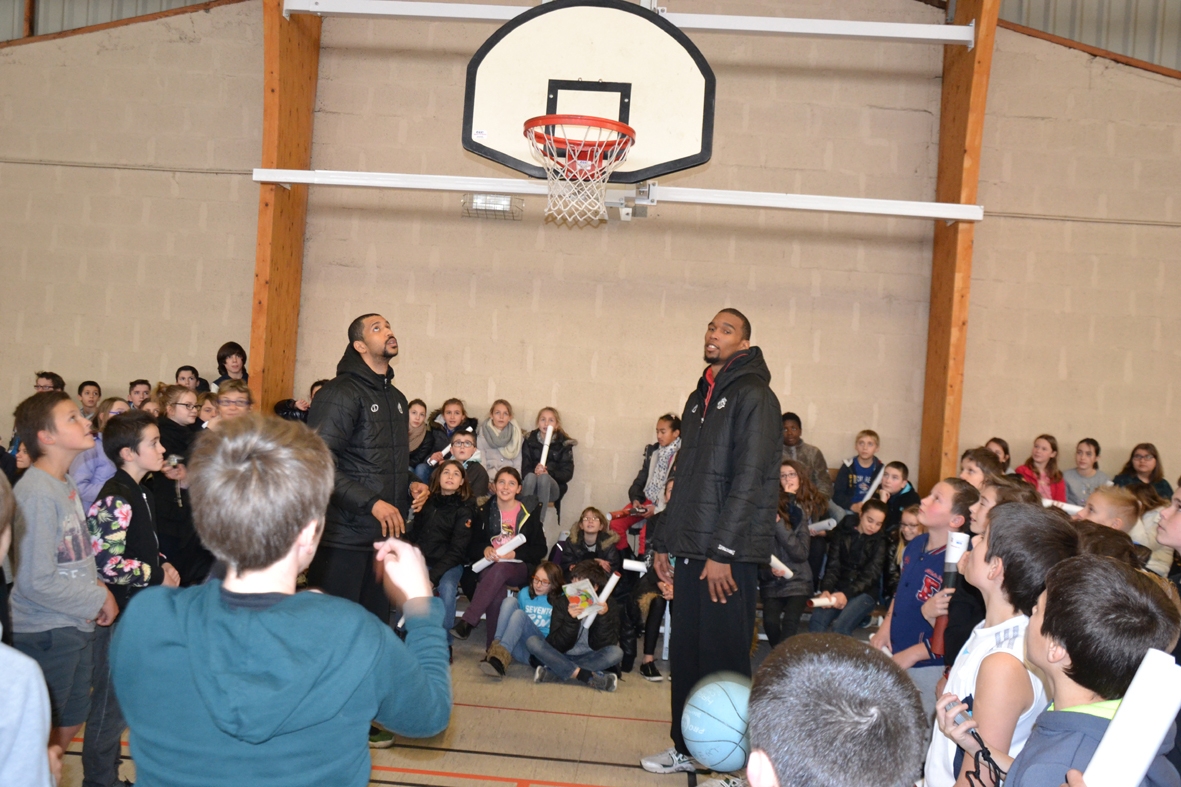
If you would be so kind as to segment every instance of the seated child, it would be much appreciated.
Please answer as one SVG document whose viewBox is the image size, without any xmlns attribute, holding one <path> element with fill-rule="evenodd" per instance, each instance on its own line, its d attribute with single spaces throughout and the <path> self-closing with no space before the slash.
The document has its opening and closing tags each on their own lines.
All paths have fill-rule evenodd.
<svg viewBox="0 0 1181 787">
<path fill-rule="evenodd" d="M 1167 574 L 1173 562 L 1173 551 L 1169 547 L 1160 545 L 1155 537 L 1156 526 L 1160 514 L 1153 518 L 1153 533 L 1149 534 L 1144 522 L 1144 505 L 1128 487 L 1108 486 L 1096 490 L 1088 497 L 1083 509 L 1074 515 L 1074 519 L 1089 521 L 1127 533 L 1135 543 L 1145 546 L 1152 552 L 1147 568 L 1162 577 Z M 1145 486 L 1145 491 L 1152 493 L 1151 487 Z"/>
<path fill-rule="evenodd" d="M 461 464 L 455 460 L 447 460 L 433 473 L 430 488 L 430 496 L 409 525 L 406 540 L 420 549 L 426 562 L 430 580 L 443 604 L 444 612 L 443 623 L 450 639 L 450 627 L 454 625 L 458 590 L 472 533 L 473 522 L 479 523 L 477 506 L 471 495 Z"/>
<path fill-rule="evenodd" d="M 1038 717 L 1024 748 L 1015 759 L 1006 756 L 986 735 L 980 734 L 998 767 L 1007 773 L 1004 787 L 1060 787 L 1069 769 L 1086 769 L 1149 647 L 1170 652 L 1181 630 L 1181 614 L 1154 577 L 1102 556 L 1082 555 L 1063 561 L 1049 571 L 1026 633 L 1026 659 L 1044 674 L 1053 704 Z M 944 705 L 939 703 L 939 728 L 971 757 L 981 748 L 967 732 L 979 725 L 973 717 L 956 726 L 954 717 L 967 708 L 964 703 Z M 1176 728 L 1172 725 L 1142 783 L 1146 787 L 1176 787 L 1181 781 L 1165 755 L 1173 746 Z"/>
<path fill-rule="evenodd" d="M 636 654 L 634 644 L 626 641 L 626 637 L 642 636 L 644 641 L 642 662 L 639 672 L 644 679 L 653 682 L 661 682 L 664 677 L 655 663 L 655 651 L 667 605 L 673 597 L 673 588 L 671 583 L 662 582 L 653 567 L 654 552 L 650 545 L 663 523 L 665 513 L 663 509 L 645 521 L 643 529 L 649 537 L 634 555 L 635 559 L 647 564 L 647 571 L 632 582 L 627 595 L 625 607 L 623 611 L 624 621 L 621 631 L 621 646 L 625 652 L 621 668 L 622 672 L 631 672 Z M 671 495 L 675 480 L 671 478 L 666 483 L 662 497 L 666 504 Z M 625 582 L 633 572 L 625 571 L 623 575 Z"/>
<path fill-rule="evenodd" d="M 857 434 L 855 441 L 856 455 L 844 461 L 838 469 L 833 485 L 832 504 L 846 511 L 859 512 L 859 505 L 865 498 L 874 480 L 885 465 L 875 456 L 880 446 L 880 438 L 874 430 L 863 430 Z"/>
<path fill-rule="evenodd" d="M 636 524 L 640 519 L 649 517 L 663 510 L 665 503 L 663 491 L 675 462 L 676 454 L 680 447 L 680 418 L 669 412 L 658 419 L 656 427 L 656 442 L 645 446 L 642 465 L 629 490 L 629 507 L 623 512 L 616 512 L 611 521 L 611 529 L 622 538 L 626 538 L 628 529 Z M 639 550 L 643 551 L 643 542 L 646 536 L 641 530 Z"/>
<path fill-rule="evenodd" d="M 576 680 L 598 690 L 612 692 L 616 690 L 617 674 L 607 671 L 619 664 L 622 658 L 622 651 L 619 645 L 619 617 L 617 606 L 613 601 L 599 603 L 599 613 L 588 630 L 576 616 L 580 611 L 576 604 L 554 606 L 548 635 L 534 634 L 526 639 L 526 649 L 541 664 L 536 669 L 534 679 L 538 683 L 556 681 Z M 609 576 L 595 560 L 587 560 L 575 565 L 570 572 L 570 582 L 585 578 L 589 581 L 600 594 Z"/>
<path fill-rule="evenodd" d="M 481 423 L 477 431 L 481 447 L 482 463 L 490 474 L 494 474 L 503 466 L 512 466 L 520 472 L 522 459 L 521 452 L 524 434 L 515 420 L 512 405 L 506 399 L 497 399 L 491 406 L 488 417 Z"/>
<path fill-rule="evenodd" d="M 833 607 L 813 609 L 809 629 L 813 634 L 830 630 L 836 633 L 850 635 L 874 608 L 886 558 L 887 544 L 882 528 L 887 514 L 887 504 L 877 499 L 869 499 L 864 502 L 859 515 L 847 517 L 829 537 L 826 573 L 821 582 L 821 598 L 833 600 Z"/>
<path fill-rule="evenodd" d="M 908 672 L 919 688 L 926 714 L 929 719 L 935 707 L 935 687 L 943 674 L 943 659 L 931 652 L 930 641 L 935 619 L 945 613 L 951 592 L 941 592 L 945 550 L 949 531 L 962 529 L 968 521 L 970 507 L 980 495 L 970 484 L 958 478 L 948 478 L 936 484 L 921 504 L 919 519 L 928 532 L 915 538 L 905 550 L 898 589 L 883 622 L 870 642 L 875 648 L 888 647 L 896 663 Z"/>
<path fill-rule="evenodd" d="M 408 403 L 407 413 L 409 432 L 409 467 L 414 477 L 428 485 L 432 469 L 427 460 L 434 451 L 434 443 L 430 428 L 426 422 L 427 418 L 427 407 L 421 399 L 414 399 Z"/>
<path fill-rule="evenodd" d="M 471 602 L 464 614 L 454 625 L 451 632 L 457 639 L 466 640 L 484 615 L 487 620 L 486 647 L 490 647 L 495 636 L 501 605 L 509 589 L 524 587 L 535 568 L 545 559 L 547 545 L 541 519 L 537 514 L 540 506 L 536 498 L 527 496 L 517 497 L 521 491 L 519 473 L 510 466 L 504 466 L 497 472 L 494 484 L 495 495 L 481 510 L 481 532 L 473 533 L 467 556 L 469 566 L 481 559 L 491 560 L 493 564 L 478 574 L 467 568 L 461 581 Z M 525 544 L 503 556 L 496 555 L 495 549 L 519 534 L 526 536 Z"/>
<path fill-rule="evenodd" d="M 537 497 L 543 506 L 551 502 L 558 504 L 566 492 L 574 473 L 573 449 L 578 442 L 567 435 L 562 428 L 559 412 L 554 408 L 546 407 L 539 411 L 535 429 L 528 434 L 523 444 L 522 455 L 523 490 L 525 495 Z M 551 425 L 553 429 L 550 448 L 544 466 L 541 462 L 546 431 Z"/>
<path fill-rule="evenodd" d="M 1062 502 L 1066 502 L 1066 486 L 1056 460 L 1058 453 L 1058 444 L 1055 436 L 1043 434 L 1035 438 L 1030 457 L 1015 470 L 1024 480 L 1036 489 L 1042 498 Z"/>
<path fill-rule="evenodd" d="M 139 409 L 109 419 L 103 433 L 103 450 L 119 470 L 103 486 L 88 513 L 87 525 L 95 552 L 95 559 L 100 579 L 112 593 L 121 612 L 125 611 L 130 599 L 146 587 L 160 585 L 178 587 L 181 575 L 161 554 L 156 532 L 154 501 L 150 491 L 140 484 L 145 475 L 162 470 L 165 453 L 155 419 Z M 120 758 L 120 737 L 126 725 L 110 683 L 109 646 L 116 623 L 96 631 L 91 690 L 91 705 L 85 729 L 83 767 L 87 780 L 97 784 L 117 784 Z"/>
<path fill-rule="evenodd" d="M 809 521 L 791 493 L 781 492 L 774 530 L 773 554 L 791 573 L 790 577 L 780 569 L 769 566 L 760 566 L 759 583 L 763 609 L 763 625 L 771 648 L 797 633 L 801 617 L 813 592 L 813 581 L 809 559 L 810 546 Z"/>
<path fill-rule="evenodd" d="M 882 528 L 888 538 L 893 542 L 897 542 L 897 533 L 901 520 L 902 512 L 908 508 L 921 502 L 921 498 L 908 479 L 909 470 L 906 464 L 900 461 L 893 461 L 886 464 L 883 470 L 881 483 L 874 497 L 886 504 L 887 509 L 885 521 Z"/>
<path fill-rule="evenodd" d="M 992 750 L 1015 757 L 1026 744 L 1035 719 L 1048 703 L 1041 680 L 1024 666 L 1024 645 L 1030 615 L 1044 587 L 1044 579 L 1050 568 L 1078 553 L 1078 536 L 1069 521 L 1037 504 L 1007 503 L 990 510 L 987 530 L 971 539 L 973 548 L 959 561 L 964 579 L 983 594 L 986 614 L 957 655 L 938 705 L 965 703 Z M 936 727 L 927 756 L 924 774 L 929 787 L 951 787 L 973 767 L 973 761 Z M 989 776 L 982 773 L 981 779 L 989 784 Z"/>
<path fill-rule="evenodd" d="M 749 701 L 749 731 L 751 751 L 746 771 L 750 787 L 792 787 L 796 785 L 825 785 L 829 787 L 912 787 L 920 777 L 927 724 L 916 688 L 901 669 L 885 655 L 851 638 L 830 634 L 808 634 L 792 638 L 770 653 L 755 675 Z"/>
<path fill-rule="evenodd" d="M 994 452 L 985 447 L 970 448 L 962 454 L 960 461 L 960 478 L 972 484 L 977 490 L 981 490 L 986 480 L 1005 476 L 1002 463 Z"/>
<path fill-rule="evenodd" d="M 110 626 L 119 613 L 115 598 L 98 578 L 93 549 L 76 487 L 66 472 L 76 456 L 94 445 L 89 423 L 65 391 L 36 393 L 19 404 L 15 413 L 15 430 L 32 463 L 14 488 L 16 507 L 16 575 L 10 598 L 14 647 L 39 663 L 49 690 L 52 724 L 49 743 L 66 749 L 88 716 L 96 626 Z"/>
<path fill-rule="evenodd" d="M 458 430 L 451 435 L 451 457 L 460 463 L 464 470 L 471 497 L 478 505 L 483 505 L 490 498 L 490 479 L 487 471 L 481 463 L 479 452 L 477 448 L 477 433 Z"/>
<path fill-rule="evenodd" d="M 565 606 L 567 602 L 563 592 L 564 577 L 561 569 L 553 562 L 547 560 L 538 565 L 532 576 L 529 586 L 521 589 L 515 597 L 510 595 L 502 603 L 495 637 L 479 667 L 484 674 L 497 679 L 504 677 L 514 659 L 527 664 L 531 655 L 524 645 L 528 638 L 537 635 L 544 637 L 549 634 L 553 610 Z"/>
<path fill-rule="evenodd" d="M 579 519 L 570 530 L 568 538 L 558 543 L 551 554 L 551 558 L 561 567 L 564 572 L 568 573 L 574 564 L 590 559 L 596 561 L 609 575 L 620 571 L 623 557 L 619 549 L 621 542 L 620 536 L 609 528 L 606 515 L 596 508 L 588 507 L 582 513 Z"/>
<path fill-rule="evenodd" d="M 446 458 L 444 451 L 450 444 L 451 438 L 456 431 L 475 433 L 478 423 L 476 419 L 468 416 L 463 401 L 457 398 L 450 398 L 445 401 L 441 409 L 428 416 L 429 437 L 432 447 L 432 451 L 427 460 L 426 467 L 417 469 L 415 474 L 426 483 L 427 479 L 423 478 L 424 473 L 429 479 L 429 473 Z"/>
<path fill-rule="evenodd" d="M 892 599 L 895 593 L 900 576 L 905 550 L 911 541 L 918 536 L 926 532 L 919 519 L 920 505 L 916 504 L 907 507 L 901 514 L 898 532 L 897 546 L 892 545 L 887 556 L 884 575 L 883 592 L 884 599 Z"/>
<path fill-rule="evenodd" d="M 179 785 L 246 784 L 257 786 L 368 785 L 372 766 L 366 733 L 373 719 L 401 736 L 430 737 L 447 728 L 451 709 L 451 685 L 441 601 L 434 598 L 425 563 L 413 545 L 391 538 L 374 545 L 388 596 L 405 614 L 406 641 L 357 603 L 317 592 L 296 592 L 296 576 L 309 566 L 317 548 L 334 482 L 333 457 L 323 441 L 303 424 L 271 417 L 246 416 L 225 422 L 221 430 L 197 440 L 189 466 L 194 519 L 201 538 L 227 569 L 226 578 L 187 588 L 150 588 L 139 594 L 122 619 L 111 646 L 112 681 L 131 730 L 131 749 L 140 783 Z"/>
</svg>

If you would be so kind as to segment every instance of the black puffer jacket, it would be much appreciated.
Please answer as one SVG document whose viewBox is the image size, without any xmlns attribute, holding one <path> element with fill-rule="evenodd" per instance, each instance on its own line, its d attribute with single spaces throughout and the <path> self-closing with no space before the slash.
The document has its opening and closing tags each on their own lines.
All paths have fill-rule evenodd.
<svg viewBox="0 0 1181 787">
<path fill-rule="evenodd" d="M 871 536 L 865 536 L 856 529 L 860 518 L 856 515 L 849 515 L 843 520 L 829 537 L 826 571 L 820 585 L 821 591 L 844 593 L 848 599 L 863 594 L 870 594 L 876 598 L 886 559 L 887 539 L 881 530 Z"/>
<path fill-rule="evenodd" d="M 617 533 L 607 530 L 599 534 L 593 551 L 585 542 L 585 538 L 577 530 L 573 530 L 567 539 L 558 543 L 551 554 L 551 560 L 559 565 L 567 576 L 574 565 L 587 559 L 603 559 L 611 565 L 610 573 L 621 571 L 623 557 L 620 551 L 621 540 Z"/>
<path fill-rule="evenodd" d="M 565 495 L 570 481 L 574 473 L 573 449 L 577 442 L 559 431 L 552 438 L 545 466 L 549 474 L 558 484 L 561 496 Z M 523 476 L 533 472 L 537 464 L 539 464 L 544 446 L 544 433 L 536 429 L 528 433 L 522 444 L 522 460 L 521 471 Z"/>
<path fill-rule="evenodd" d="M 583 621 L 569 616 L 568 605 L 560 602 L 554 604 L 549 633 L 546 638 L 549 644 L 562 653 L 569 651 L 577 642 Z M 614 593 L 607 603 L 608 609 L 606 613 L 598 615 L 588 631 L 587 643 L 592 650 L 597 650 L 614 645 L 619 645 L 620 637 L 620 621 L 619 606 L 614 601 Z"/>
<path fill-rule="evenodd" d="M 473 500 L 464 501 L 456 494 L 446 495 L 432 494 L 422 508 L 415 516 L 407 533 L 407 541 L 419 547 L 425 559 L 432 584 L 437 585 L 443 574 L 452 568 L 464 565 L 473 527 L 479 528 L 480 520 L 476 504 Z"/>
<path fill-rule="evenodd" d="M 773 528 L 775 540 L 773 553 L 792 573 L 792 578 L 778 577 L 773 574 L 769 565 L 760 568 L 760 593 L 765 598 L 784 598 L 794 596 L 811 596 L 813 587 L 812 569 L 809 563 L 810 545 L 809 520 L 800 507 L 792 501 L 786 504 L 787 518 L 775 522 Z"/>
<path fill-rule="evenodd" d="M 167 479 L 162 472 L 152 474 L 142 484 L 153 492 L 155 508 L 154 515 L 157 532 L 186 544 L 196 535 L 193 523 L 188 489 L 178 489 L 177 481 Z M 179 455 L 187 464 L 192 442 L 197 435 L 189 428 L 178 424 L 165 416 L 157 420 L 160 433 L 160 441 L 166 451 L 166 456 Z"/>
<path fill-rule="evenodd" d="M 782 451 L 782 425 L 778 399 L 769 386 L 770 374 L 759 348 L 751 347 L 732 356 L 711 386 L 705 375 L 688 399 L 682 415 L 681 446 L 677 459 L 674 488 L 660 536 L 658 551 L 685 558 L 708 559 L 723 563 L 740 562 L 767 563 L 772 552 L 773 534 L 779 491 L 779 469 Z"/>
<path fill-rule="evenodd" d="M 337 376 L 320 389 L 309 410 L 308 425 L 317 431 L 332 452 L 335 460 L 335 487 L 328 507 L 322 543 L 329 546 L 350 549 L 372 549 L 373 542 L 381 539 L 381 525 L 370 511 L 378 499 L 398 507 L 404 518 L 409 513 L 408 422 L 406 397 L 392 384 L 392 368 L 383 376 L 370 369 L 356 350 L 349 345 L 337 367 Z"/>
</svg>

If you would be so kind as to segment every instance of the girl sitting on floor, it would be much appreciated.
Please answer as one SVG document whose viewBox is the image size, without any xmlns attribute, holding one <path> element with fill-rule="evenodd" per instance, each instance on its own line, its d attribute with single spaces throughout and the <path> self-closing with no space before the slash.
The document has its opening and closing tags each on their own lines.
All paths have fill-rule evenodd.
<svg viewBox="0 0 1181 787">
<path fill-rule="evenodd" d="M 551 559 L 558 563 L 564 572 L 568 573 L 573 565 L 588 559 L 593 559 L 609 574 L 620 571 L 623 558 L 618 547 L 621 540 L 618 534 L 609 529 L 606 515 L 596 508 L 588 507 L 581 514 L 578 522 L 571 528 L 568 538 L 556 545 L 551 555 Z"/>
<path fill-rule="evenodd" d="M 549 633 L 553 610 L 567 603 L 563 591 L 564 576 L 561 569 L 552 561 L 544 561 L 534 570 L 529 587 L 521 589 L 515 597 L 510 596 L 502 602 L 495 638 L 479 666 L 483 673 L 494 678 L 502 678 L 514 659 L 527 664 L 531 655 L 524 645 L 530 636 L 546 637 Z"/>
</svg>

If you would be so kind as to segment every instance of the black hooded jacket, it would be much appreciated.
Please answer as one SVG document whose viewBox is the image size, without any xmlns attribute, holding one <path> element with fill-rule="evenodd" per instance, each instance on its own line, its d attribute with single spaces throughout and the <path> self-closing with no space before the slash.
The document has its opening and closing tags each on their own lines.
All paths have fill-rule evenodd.
<svg viewBox="0 0 1181 787">
<path fill-rule="evenodd" d="M 473 528 L 480 528 L 480 516 L 475 501 L 463 501 L 458 494 L 446 495 L 432 493 L 408 529 L 407 540 L 421 550 L 428 567 L 431 583 L 437 585 L 443 574 L 451 568 L 464 565 Z"/>
<path fill-rule="evenodd" d="M 317 431 L 332 452 L 335 460 L 335 487 L 328 507 L 322 543 L 337 548 L 372 550 L 374 542 L 382 539 L 380 524 L 370 511 L 378 499 L 396 506 L 405 518 L 409 514 L 408 407 L 406 398 L 392 383 L 392 368 L 383 376 L 373 371 L 350 344 L 337 367 L 337 376 L 319 389 L 308 414 L 308 425 Z"/>
<path fill-rule="evenodd" d="M 657 549 L 678 557 L 729 563 L 736 562 L 767 563 L 772 553 L 779 489 L 779 469 L 782 451 L 782 430 L 779 400 L 769 387 L 770 373 L 758 346 L 733 354 L 710 387 L 708 370 L 688 399 L 682 415 L 681 448 L 678 454 L 672 496 L 666 511 Z"/>
<path fill-rule="evenodd" d="M 851 514 L 845 518 L 829 536 L 826 573 L 820 584 L 821 591 L 844 593 L 848 599 L 863 594 L 877 595 L 879 582 L 882 576 L 887 554 L 888 543 L 885 535 L 881 530 L 870 536 L 864 535 L 857 530 L 859 515 Z"/>
</svg>

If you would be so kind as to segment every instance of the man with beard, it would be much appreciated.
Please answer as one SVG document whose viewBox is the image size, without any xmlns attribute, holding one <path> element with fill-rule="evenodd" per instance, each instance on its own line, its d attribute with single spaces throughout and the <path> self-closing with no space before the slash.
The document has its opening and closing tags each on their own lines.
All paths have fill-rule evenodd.
<svg viewBox="0 0 1181 787">
<path fill-rule="evenodd" d="M 337 376 L 320 388 L 309 409 L 308 423 L 327 444 L 335 459 L 335 481 L 320 545 L 307 573 L 308 584 L 330 594 L 356 601 L 387 623 L 391 610 L 375 566 L 375 542 L 403 535 L 413 492 L 416 497 L 426 493 L 426 485 L 411 480 L 408 464 L 408 403 L 401 391 L 392 384 L 394 374 L 389 361 L 398 355 L 398 344 L 388 321 L 379 314 L 365 314 L 353 320 L 348 329 L 349 345 L 337 366 Z"/>
<path fill-rule="evenodd" d="M 641 760 L 644 769 L 658 774 L 695 770 L 681 731 L 681 715 L 691 690 L 700 679 L 723 670 L 751 676 L 750 645 L 754 630 L 759 566 L 770 561 L 779 495 L 779 471 L 782 447 L 779 401 L 769 386 L 770 374 L 759 348 L 750 345 L 751 322 L 738 310 L 722 309 L 709 324 L 705 336 L 704 360 L 709 364 L 684 408 L 673 492 L 657 535 L 655 567 L 660 578 L 674 585 L 670 663 L 672 675 L 672 749 Z"/>
</svg>

